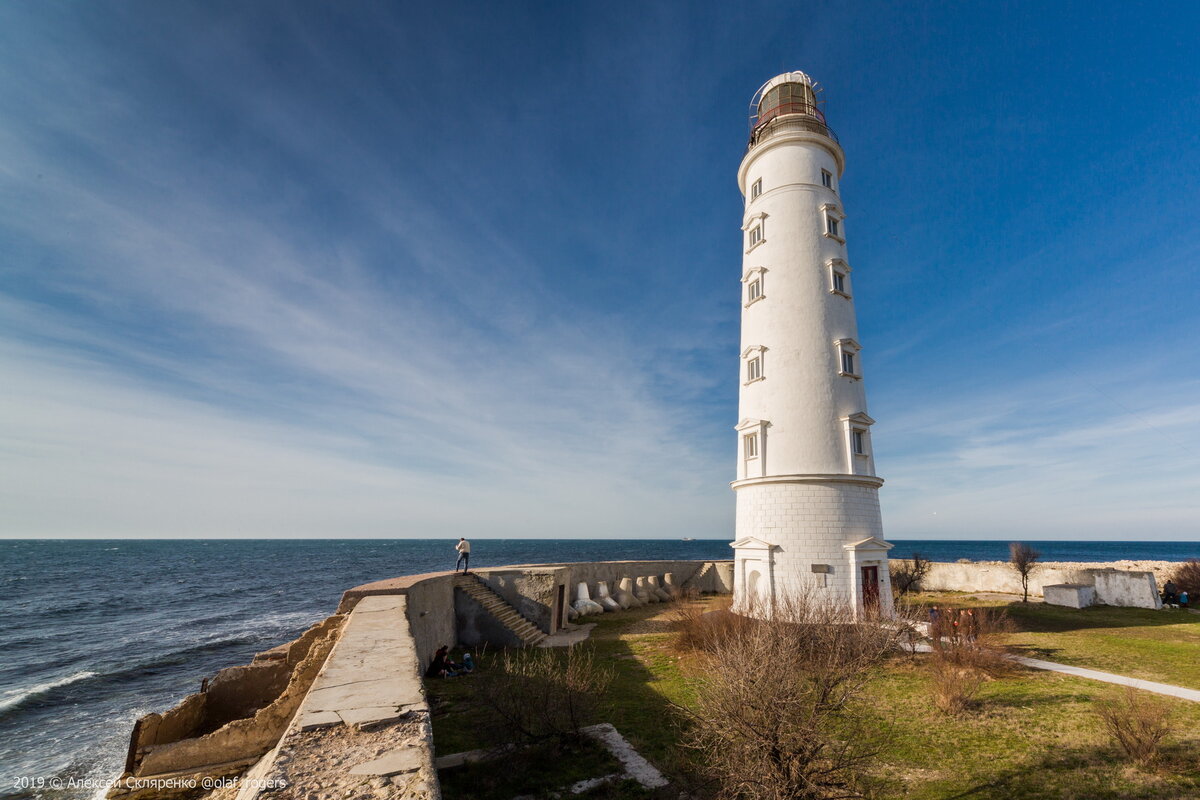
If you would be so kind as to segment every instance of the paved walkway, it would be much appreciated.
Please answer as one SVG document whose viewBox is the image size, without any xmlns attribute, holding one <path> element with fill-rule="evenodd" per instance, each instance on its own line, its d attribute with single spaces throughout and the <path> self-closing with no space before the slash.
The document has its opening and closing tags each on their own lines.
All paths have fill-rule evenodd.
<svg viewBox="0 0 1200 800">
<path fill-rule="evenodd" d="M 1172 685 L 1132 678 L 1110 673 L 1019 656 L 1011 656 L 1012 659 L 1028 667 L 1060 673 L 1119 685 L 1130 686 L 1134 688 L 1200 703 L 1200 690 L 1191 689 Z"/>
<path fill-rule="evenodd" d="M 1200 690 L 1193 689 L 1138 679 L 1106 672 L 1014 655 L 1010 655 L 1009 659 L 1028 667 L 1119 685 L 1129 686 L 1138 689 L 1200 703 Z M 922 643 L 914 646 L 917 652 L 931 652 L 930 645 Z"/>
</svg>

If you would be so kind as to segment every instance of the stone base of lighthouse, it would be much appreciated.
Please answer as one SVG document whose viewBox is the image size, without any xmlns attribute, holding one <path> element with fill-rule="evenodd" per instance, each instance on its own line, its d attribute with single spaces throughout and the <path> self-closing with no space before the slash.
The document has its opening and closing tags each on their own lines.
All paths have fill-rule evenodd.
<svg viewBox="0 0 1200 800">
<path fill-rule="evenodd" d="M 883 540 L 878 490 L 883 480 L 870 476 L 831 475 L 827 476 L 785 476 L 744 480 L 732 483 L 736 493 L 736 525 L 734 591 L 734 611 L 765 617 L 789 597 L 815 599 L 852 609 L 858 615 L 892 612 L 892 598 L 887 556 L 892 545 Z"/>
</svg>

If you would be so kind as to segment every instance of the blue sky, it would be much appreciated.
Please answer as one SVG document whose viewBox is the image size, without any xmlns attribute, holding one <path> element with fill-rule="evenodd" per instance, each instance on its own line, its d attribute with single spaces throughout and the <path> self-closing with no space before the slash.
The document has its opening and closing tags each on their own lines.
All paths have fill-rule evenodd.
<svg viewBox="0 0 1200 800">
<path fill-rule="evenodd" d="M 0 536 L 336 536 L 723 537 L 732 535 L 741 207 L 735 176 L 747 133 L 747 100 L 765 79 L 803 68 L 825 87 L 826 112 L 848 155 L 842 187 L 878 469 L 887 534 L 896 538 L 1200 539 L 1200 226 L 1200 8 L 1184 4 L 581 3 L 38 3 L 0 4 Z"/>
</svg>

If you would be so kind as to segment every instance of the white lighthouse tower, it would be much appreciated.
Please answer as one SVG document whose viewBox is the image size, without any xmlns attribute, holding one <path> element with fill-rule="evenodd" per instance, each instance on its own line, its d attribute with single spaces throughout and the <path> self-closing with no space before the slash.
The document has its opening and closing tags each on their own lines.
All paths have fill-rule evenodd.
<svg viewBox="0 0 1200 800">
<path fill-rule="evenodd" d="M 843 204 L 838 189 L 845 156 L 818 105 L 816 84 L 804 72 L 789 72 L 765 82 L 752 99 L 750 140 L 737 176 L 744 199 L 741 352 L 736 491 L 735 610 L 765 615 L 788 595 L 813 595 L 854 609 L 857 614 L 889 613 L 892 606 L 887 554 L 892 545 L 883 540 L 878 490 L 884 481 L 875 475 L 864 385 L 864 364 L 858 339 Z"/>
</svg>

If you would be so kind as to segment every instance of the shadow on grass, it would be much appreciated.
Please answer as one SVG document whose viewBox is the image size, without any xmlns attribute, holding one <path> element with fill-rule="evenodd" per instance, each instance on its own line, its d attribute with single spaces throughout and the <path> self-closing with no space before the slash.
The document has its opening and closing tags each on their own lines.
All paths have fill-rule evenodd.
<svg viewBox="0 0 1200 800">
<path fill-rule="evenodd" d="M 1090 800 L 1166 800 L 1170 798 L 1190 798 L 1200 796 L 1200 763 L 1196 746 L 1174 745 L 1164 748 L 1158 763 L 1146 768 L 1137 768 L 1127 763 L 1118 751 L 1101 747 L 1075 748 L 1064 746 L 1038 760 L 1016 766 L 962 791 L 945 796 L 944 800 L 1058 800 L 1064 798 L 1086 798 Z"/>
<path fill-rule="evenodd" d="M 1017 632 L 1052 633 L 1101 628 L 1153 627 L 1194 624 L 1200 634 L 1200 615 L 1190 614 L 1183 610 L 1169 609 L 1160 610 L 1106 606 L 1092 606 L 1081 610 L 1037 602 L 1024 603 L 1019 600 L 999 604 L 981 600 L 973 595 L 923 595 L 919 593 L 906 596 L 906 601 L 918 609 L 926 609 L 934 605 L 953 608 L 1003 608 L 1016 626 Z"/>
<path fill-rule="evenodd" d="M 580 645 L 594 649 L 596 665 L 611 667 L 614 675 L 602 710 L 592 722 L 611 722 L 642 756 L 651 762 L 671 781 L 672 787 L 656 792 L 619 784 L 598 788 L 581 797 L 677 798 L 681 790 L 694 791 L 701 785 L 695 766 L 677 744 L 688 723 L 671 702 L 685 691 L 678 667 L 678 653 L 671 646 L 670 623 L 646 618 L 664 609 L 653 607 L 595 619 L 599 622 L 591 637 Z M 474 674 L 456 678 L 427 680 L 426 685 L 431 704 L 435 751 L 438 756 L 497 745 L 484 737 L 486 712 L 478 697 L 479 680 L 491 670 L 498 669 L 502 657 L 498 649 L 480 648 L 474 651 L 478 666 Z M 504 773 L 526 773 L 529 780 L 504 780 L 497 786 L 495 797 L 508 791 L 505 800 L 521 793 L 544 797 L 577 781 L 607 774 L 587 766 L 594 774 L 580 775 L 570 762 L 577 756 L 565 753 L 562 764 L 552 768 L 524 771 L 506 755 L 503 760 L 466 768 L 480 776 L 502 764 Z M 445 799 L 492 797 L 466 774 L 456 775 L 445 773 Z M 625 630 L 638 633 L 637 638 L 621 638 Z M 539 763 L 555 758 L 540 756 Z"/>
</svg>

